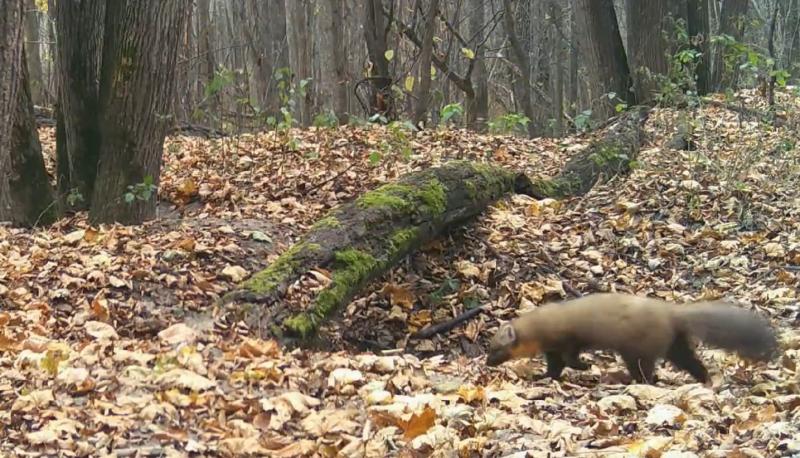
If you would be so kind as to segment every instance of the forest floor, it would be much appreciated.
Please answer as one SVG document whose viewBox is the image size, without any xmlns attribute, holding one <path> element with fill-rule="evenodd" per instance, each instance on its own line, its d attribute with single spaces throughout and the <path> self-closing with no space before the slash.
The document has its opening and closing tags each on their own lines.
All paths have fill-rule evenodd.
<svg viewBox="0 0 800 458">
<path fill-rule="evenodd" d="M 519 195 L 498 202 L 477 221 L 422 249 L 366 290 L 323 330 L 319 348 L 285 351 L 272 341 L 258 340 L 215 305 L 216 300 L 243 278 L 267 265 L 330 208 L 406 172 L 456 158 L 490 161 L 535 175 L 553 175 L 591 136 L 532 140 L 436 129 L 418 134 L 380 127 L 293 130 L 296 152 L 283 147 L 289 138 L 269 133 L 211 140 L 182 136 L 168 138 L 161 184 L 162 218 L 140 227 L 90 226 L 82 213 L 45 230 L 0 229 L 0 456 L 338 456 L 535 456 L 770 457 L 800 453 L 800 339 L 797 288 L 800 277 L 800 166 L 796 117 L 777 129 L 722 109 L 706 107 L 690 113 L 656 109 L 647 124 L 648 140 L 631 175 L 598 186 L 586 196 L 564 201 L 539 201 Z M 608 290 L 655 296 L 677 302 L 725 296 L 769 314 L 781 333 L 783 354 L 768 364 L 748 365 L 732 354 L 704 348 L 700 356 L 712 368 L 713 382 L 704 387 L 665 363 L 658 368 L 658 385 L 624 385 L 626 372 L 613 353 L 585 354 L 593 369 L 583 372 L 567 370 L 561 382 L 531 379 L 544 370 L 541 357 L 489 368 L 484 365 L 484 345 L 499 323 L 545 301 Z M 409 334 L 480 304 L 488 310 L 462 326 L 429 340 L 409 340 Z M 688 116 L 696 128 L 696 151 L 680 151 L 664 147 L 681 116 Z M 289 300 L 303 301 L 326 282 L 325 272 L 314 272 L 289 289 Z M 52 169 L 53 129 L 41 128 L 42 142 Z M 797 114 L 800 102 L 782 94 L 779 102 Z M 757 97 L 745 95 L 747 105 L 758 105 Z"/>
</svg>

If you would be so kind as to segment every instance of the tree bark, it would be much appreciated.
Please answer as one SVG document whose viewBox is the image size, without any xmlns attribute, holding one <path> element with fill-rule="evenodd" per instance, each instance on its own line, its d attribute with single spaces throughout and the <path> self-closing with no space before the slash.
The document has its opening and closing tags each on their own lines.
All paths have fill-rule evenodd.
<svg viewBox="0 0 800 458">
<path fill-rule="evenodd" d="M 191 0 L 175 0 L 167 2 L 141 2 L 134 0 L 121 1 L 109 3 L 107 8 L 100 96 L 102 140 L 97 178 L 90 214 L 92 222 L 139 223 L 155 215 L 156 190 L 136 188 L 149 182 L 157 189 L 159 182 L 164 139 L 169 126 L 169 115 L 175 87 L 175 68 L 178 44 L 191 11 Z"/>
<path fill-rule="evenodd" d="M 431 0 L 429 9 L 426 16 L 423 28 L 424 34 L 418 68 L 418 81 L 416 93 L 416 106 L 413 121 L 415 125 L 419 125 L 424 122 L 428 112 L 430 99 L 431 81 L 431 64 L 435 26 L 435 20 L 438 13 L 439 5 L 439 0 Z"/>
<path fill-rule="evenodd" d="M 462 161 L 449 162 L 442 166 L 406 175 L 394 183 L 387 184 L 333 210 L 266 269 L 256 273 L 223 298 L 224 303 L 239 303 L 229 308 L 235 315 L 248 323 L 251 329 L 263 336 L 289 337 L 308 337 L 336 310 L 350 301 L 364 286 L 390 269 L 399 261 L 418 247 L 451 229 L 472 219 L 498 198 L 513 191 L 541 198 L 559 198 L 584 194 L 600 179 L 627 172 L 640 147 L 641 126 L 648 112 L 632 110 L 609 127 L 603 136 L 570 161 L 557 177 L 531 180 L 523 174 L 516 174 L 495 166 Z M 299 310 L 281 300 L 288 287 L 311 270 L 329 272 L 330 284 L 317 293 L 309 309 Z"/>
<path fill-rule="evenodd" d="M 63 142 L 57 144 L 57 187 L 59 196 L 67 206 L 76 209 L 89 209 L 93 196 L 100 151 L 99 106 L 99 83 L 105 16 L 105 0 L 85 0 L 80 2 L 66 1 L 55 1 L 54 8 L 58 45 L 56 49 L 58 105 Z"/>
<path fill-rule="evenodd" d="M 10 221 L 13 225 L 28 226 L 51 223 L 56 217 L 58 210 L 45 168 L 35 123 L 23 43 L 24 4 L 22 0 L 0 0 L 0 76 L 0 221 Z"/>
<path fill-rule="evenodd" d="M 613 0 L 574 0 L 576 28 L 583 31 L 585 36 L 580 41 L 580 48 L 587 74 L 590 75 L 589 84 L 594 117 L 605 120 L 614 113 L 616 100 L 609 100 L 606 94 L 614 92 L 618 98 L 629 105 L 636 103 L 636 98 L 631 90 L 632 81 L 625 52 L 619 31 Z"/>
</svg>

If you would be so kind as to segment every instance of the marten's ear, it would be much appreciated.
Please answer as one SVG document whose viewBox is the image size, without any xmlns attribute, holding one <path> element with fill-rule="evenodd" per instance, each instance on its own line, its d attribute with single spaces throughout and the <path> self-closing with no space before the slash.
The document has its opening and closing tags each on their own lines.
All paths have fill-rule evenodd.
<svg viewBox="0 0 800 458">
<path fill-rule="evenodd" d="M 509 346 L 515 343 L 516 339 L 516 333 L 513 327 L 510 323 L 506 323 L 499 328 L 495 339 L 496 339 L 497 344 L 504 346 Z"/>
</svg>

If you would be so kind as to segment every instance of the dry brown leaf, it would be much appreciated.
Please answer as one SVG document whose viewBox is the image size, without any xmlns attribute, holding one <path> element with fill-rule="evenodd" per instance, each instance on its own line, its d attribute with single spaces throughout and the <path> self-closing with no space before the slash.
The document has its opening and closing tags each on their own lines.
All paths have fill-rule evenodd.
<svg viewBox="0 0 800 458">
<path fill-rule="evenodd" d="M 431 407 L 427 406 L 420 412 L 412 414 L 410 418 L 406 421 L 400 419 L 395 423 L 404 431 L 404 438 L 407 440 L 411 440 L 420 435 L 426 433 L 435 423 L 436 417 L 436 412 Z"/>
</svg>

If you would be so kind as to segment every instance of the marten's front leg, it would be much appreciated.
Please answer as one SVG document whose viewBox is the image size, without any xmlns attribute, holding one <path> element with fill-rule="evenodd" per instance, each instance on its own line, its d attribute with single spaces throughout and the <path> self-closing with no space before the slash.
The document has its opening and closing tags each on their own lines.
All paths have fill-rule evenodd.
<svg viewBox="0 0 800 458">
<path fill-rule="evenodd" d="M 559 379 L 566 365 L 563 358 L 561 353 L 557 352 L 545 352 L 545 358 L 547 366 L 547 369 L 543 377 L 549 377 L 553 379 Z"/>
</svg>

